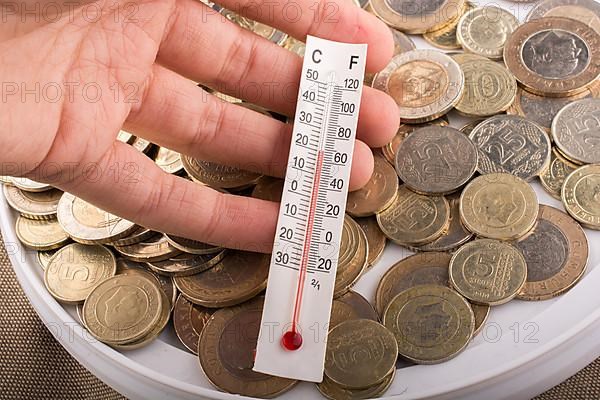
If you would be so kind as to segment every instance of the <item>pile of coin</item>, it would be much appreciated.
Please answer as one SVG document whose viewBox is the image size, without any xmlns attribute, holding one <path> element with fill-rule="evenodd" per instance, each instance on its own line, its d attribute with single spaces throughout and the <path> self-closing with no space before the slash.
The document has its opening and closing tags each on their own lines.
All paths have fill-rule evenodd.
<svg viewBox="0 0 600 400">
<path fill-rule="evenodd" d="M 479 7 L 465 0 L 445 0 L 430 2 L 372 0 L 355 3 L 378 16 L 390 26 L 395 40 L 395 57 L 381 73 L 366 76 L 365 82 L 393 96 L 403 119 L 393 140 L 375 152 L 374 174 L 364 188 L 348 195 L 333 298 L 324 379 L 316 388 L 330 399 L 362 399 L 380 396 L 392 385 L 397 367 L 439 363 L 458 356 L 483 327 L 491 309 L 512 300 L 545 300 L 567 292 L 585 275 L 589 247 L 584 229 L 600 229 L 600 26 L 600 7 L 592 0 L 541 0 L 521 25 L 512 14 L 495 6 Z M 18 213 L 16 233 L 25 246 L 37 251 L 47 289 L 60 303 L 75 304 L 82 323 L 93 336 L 119 350 L 135 349 L 149 343 L 171 324 L 184 347 L 198 356 L 200 366 L 211 383 L 221 391 L 268 399 L 291 389 L 297 382 L 252 371 L 270 256 L 232 250 L 150 230 L 106 212 L 70 194 L 28 179 L 2 177 L 4 197 Z M 221 191 L 279 202 L 283 188 L 283 180 L 178 154 L 122 131 L 117 138 L 151 157 L 164 170 Z M 387 266 L 371 300 L 351 289 L 377 263 L 389 241 L 416 253 Z M 302 56 L 305 44 L 274 29 L 219 8 L 224 17 Z M 537 177 L 548 194 L 561 201 L 565 211 L 539 203 L 531 184 Z M 223 99 L 285 121 L 283 117 L 215 91 Z M 420 34 L 432 45 L 448 52 L 417 48 L 408 34 Z M 459 130 L 448 126 L 453 111 L 472 120 Z M 368 360 L 354 358 L 354 350 L 378 343 Z"/>
</svg>

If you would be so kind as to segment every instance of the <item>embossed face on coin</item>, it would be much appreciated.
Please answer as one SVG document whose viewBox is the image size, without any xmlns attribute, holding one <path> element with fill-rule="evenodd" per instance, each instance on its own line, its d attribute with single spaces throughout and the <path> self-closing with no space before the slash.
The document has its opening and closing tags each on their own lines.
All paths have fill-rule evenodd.
<svg viewBox="0 0 600 400">
<path fill-rule="evenodd" d="M 462 221 L 470 231 L 480 236 L 503 240 L 516 239 L 528 233 L 536 222 L 538 210 L 537 196 L 531 186 L 519 178 L 509 174 L 490 174 L 481 176 L 473 180 L 463 191 L 460 202 L 460 212 Z"/>
<path fill-rule="evenodd" d="M 522 57 L 526 65 L 532 72 L 550 79 L 567 79 L 580 73 L 586 67 L 589 62 L 589 51 L 584 41 L 577 36 L 569 32 L 554 30 L 547 30 L 538 32 L 526 41 L 522 50 Z"/>
<path fill-rule="evenodd" d="M 129 274 L 115 276 L 100 283 L 90 294 L 83 306 L 83 318 L 89 331 L 100 340 L 112 343 L 120 344 L 134 341 L 149 333 L 161 317 L 164 297 L 158 284 L 149 277 L 142 274 Z"/>
<path fill-rule="evenodd" d="M 567 239 L 564 234 L 553 224 L 545 220 L 539 220 L 532 234 L 527 236 L 524 240 L 516 243 L 516 247 L 520 248 L 526 258 L 528 267 L 527 282 L 538 282 L 547 279 L 560 271 L 567 260 Z M 539 248 L 540 244 L 544 249 Z"/>
<path fill-rule="evenodd" d="M 508 68 L 520 83 L 530 91 L 539 94 L 555 97 L 562 97 L 576 94 L 582 92 L 594 82 L 600 73 L 600 51 L 597 50 L 600 43 L 600 35 L 582 22 L 565 18 L 548 17 L 526 23 L 517 28 L 507 41 L 504 52 L 504 59 Z"/>
<path fill-rule="evenodd" d="M 425 364 L 432 364 L 442 362 L 453 358 L 465 348 L 473 335 L 475 323 L 473 312 L 468 302 L 457 293 L 447 287 L 436 285 L 419 285 L 402 292 L 395 297 L 386 309 L 384 316 L 384 325 L 393 332 L 398 344 L 399 354 L 415 362 Z"/>
<path fill-rule="evenodd" d="M 549 206 L 541 205 L 537 224 L 532 233 L 522 240 L 513 244 L 522 251 L 527 263 L 527 281 L 517 298 L 528 300 L 541 300 L 550 298 L 561 294 L 573 286 L 582 276 L 586 268 L 588 256 L 588 246 L 586 236 L 579 224 L 562 211 Z"/>
<path fill-rule="evenodd" d="M 199 360 L 203 370 L 211 383 L 223 391 L 254 397 L 271 398 L 293 387 L 296 381 L 272 376 L 252 371 L 257 340 L 259 333 L 264 298 L 259 298 L 239 306 L 224 308 L 215 312 L 202 331 L 198 347 Z"/>
</svg>

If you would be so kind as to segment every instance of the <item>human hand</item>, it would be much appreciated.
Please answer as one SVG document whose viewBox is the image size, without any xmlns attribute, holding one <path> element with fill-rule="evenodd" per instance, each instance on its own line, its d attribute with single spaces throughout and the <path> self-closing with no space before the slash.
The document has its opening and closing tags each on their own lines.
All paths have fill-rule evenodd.
<svg viewBox="0 0 600 400">
<path fill-rule="evenodd" d="M 291 126 L 245 108 L 222 101 L 199 88 L 194 81 L 238 97 L 251 85 L 261 88 L 249 101 L 286 115 L 293 115 L 301 67 L 301 58 L 232 23 L 202 3 L 192 0 L 152 0 L 111 3 L 99 0 L 76 9 L 61 18 L 0 43 L 0 76 L 3 83 L 0 122 L 3 131 L 0 139 L 2 174 L 24 176 L 54 185 L 115 214 L 152 229 L 227 247 L 271 251 L 279 205 L 256 199 L 225 194 L 161 171 L 152 160 L 115 138 L 121 127 L 154 143 L 194 157 L 280 177 L 284 176 L 291 135 Z M 346 0 L 297 1 L 301 12 L 296 22 L 285 21 L 282 2 L 257 3 L 222 0 L 222 5 L 302 39 L 308 34 L 334 40 L 369 44 L 367 68 L 371 72 L 384 68 L 393 53 L 393 41 L 387 26 Z M 350 183 L 351 190 L 364 185 L 372 173 L 373 159 L 369 146 L 378 147 L 391 140 L 400 121 L 394 101 L 383 93 L 364 87 Z M 332 3 L 338 12 L 330 16 Z M 93 180 L 89 174 L 90 165 L 94 170 Z"/>
</svg>

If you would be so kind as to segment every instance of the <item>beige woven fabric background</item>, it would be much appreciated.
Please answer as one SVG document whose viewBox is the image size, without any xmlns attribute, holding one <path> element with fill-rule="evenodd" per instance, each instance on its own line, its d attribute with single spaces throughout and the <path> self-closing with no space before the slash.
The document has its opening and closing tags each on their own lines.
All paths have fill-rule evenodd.
<svg viewBox="0 0 600 400">
<path fill-rule="evenodd" d="M 66 400 L 74 399 L 97 400 L 123 399 L 123 397 L 101 382 L 71 357 L 51 335 L 37 316 L 20 287 L 3 245 L 0 248 L 0 351 L 1 358 L 0 367 L 0 399 L 35 400 L 39 399 Z M 535 400 L 600 400 L 600 359 L 585 369 L 558 386 L 540 396 Z"/>
</svg>

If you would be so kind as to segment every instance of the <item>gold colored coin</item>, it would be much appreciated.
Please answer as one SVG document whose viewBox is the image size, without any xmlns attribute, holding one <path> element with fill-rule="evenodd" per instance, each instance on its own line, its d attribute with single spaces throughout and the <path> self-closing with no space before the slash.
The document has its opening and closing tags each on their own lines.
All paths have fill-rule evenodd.
<svg viewBox="0 0 600 400">
<path fill-rule="evenodd" d="M 447 197 L 450 207 L 450 221 L 448 229 L 437 239 L 430 243 L 417 247 L 416 250 L 428 252 L 437 251 L 452 251 L 470 240 L 474 236 L 471 232 L 467 230 L 461 221 L 460 214 L 460 193 L 455 193 Z"/>
<path fill-rule="evenodd" d="M 503 66 L 498 63 L 487 60 L 473 60 L 462 63 L 458 62 L 465 76 L 465 90 L 460 100 L 456 106 L 456 110 L 461 114 L 472 117 L 483 117 L 492 116 L 502 112 L 508 109 L 514 101 L 517 93 L 517 82 L 513 75 Z"/>
<path fill-rule="evenodd" d="M 384 251 L 387 241 L 386 237 L 381 230 L 377 222 L 376 217 L 372 216 L 371 217 L 357 218 L 355 220 L 367 237 L 368 247 L 368 253 L 367 268 L 371 267 L 377 263 Z"/>
<path fill-rule="evenodd" d="M 375 385 L 383 381 L 395 367 L 398 350 L 398 346 L 393 334 L 381 324 L 375 321 L 367 319 L 345 321 L 332 329 L 329 333 L 327 340 L 327 347 L 325 361 L 325 375 L 333 382 L 343 387 L 353 389 L 359 389 Z M 365 357 L 355 357 L 357 350 L 365 353 Z"/>
<path fill-rule="evenodd" d="M 57 212 L 58 220 L 62 227 L 75 241 L 86 244 L 100 244 L 113 242 L 119 239 L 130 235 L 137 227 L 134 223 L 107 212 L 69 193 L 64 193 L 59 201 Z"/>
<path fill-rule="evenodd" d="M 50 250 L 48 251 L 38 251 L 37 254 L 37 258 L 38 262 L 44 271 L 47 268 L 52 257 L 56 254 L 57 250 Z"/>
<path fill-rule="evenodd" d="M 559 295 L 565 292 L 575 285 L 582 277 L 586 269 L 589 251 L 587 238 L 581 226 L 567 214 L 553 207 L 542 205 L 539 212 L 537 224 L 532 233 L 522 240 L 513 244 L 524 254 L 527 266 L 527 281 L 517 297 L 523 300 L 545 300 Z"/>
<path fill-rule="evenodd" d="M 562 191 L 562 201 L 568 213 L 585 227 L 596 230 L 600 230 L 600 165 L 596 164 L 579 167 L 566 178 Z"/>
<path fill-rule="evenodd" d="M 448 127 L 429 126 L 421 128 L 415 131 L 402 142 L 396 155 L 395 166 L 397 174 L 407 187 L 419 193 L 435 195 L 451 193 L 464 185 L 474 175 L 478 161 L 478 150 L 470 139 L 458 130 Z"/>
<path fill-rule="evenodd" d="M 551 128 L 552 136 L 557 147 L 570 159 L 574 160 L 580 164 L 589 164 L 600 163 L 600 99 L 589 98 L 575 101 L 567 105 L 558 112 L 553 120 Z"/>
<path fill-rule="evenodd" d="M 462 12 L 446 26 L 438 30 L 427 32 L 423 34 L 423 38 L 430 44 L 438 48 L 445 50 L 454 50 L 461 49 L 462 47 L 457 38 L 457 30 L 458 24 L 462 15 L 476 7 L 473 3 L 466 1 L 464 4 L 465 6 Z"/>
<path fill-rule="evenodd" d="M 395 297 L 385 310 L 383 321 L 385 326 L 395 335 L 398 346 L 399 354 L 412 361 L 421 364 L 433 364 L 446 361 L 454 357 L 464 350 L 473 336 L 475 325 L 475 318 L 470 305 L 464 298 L 454 291 L 441 285 L 418 285 L 403 291 Z"/>
<path fill-rule="evenodd" d="M 158 284 L 166 296 L 165 304 L 169 311 L 172 311 L 177 297 L 177 289 L 171 277 L 160 275 L 151 270 L 147 269 L 145 264 L 129 260 L 120 257 L 117 261 L 117 268 L 116 275 L 138 273 L 144 274 L 148 276 Z"/>
<path fill-rule="evenodd" d="M 422 124 L 414 124 L 410 125 L 404 124 L 400 124 L 397 132 L 394 138 L 388 144 L 384 145 L 381 149 L 384 157 L 391 165 L 395 165 L 396 154 L 399 147 L 403 140 L 411 133 L 420 128 L 432 125 L 443 126 L 447 126 L 449 123 L 447 117 L 443 115 L 443 117 L 435 120 L 428 123 Z"/>
<path fill-rule="evenodd" d="M 393 202 L 398 190 L 398 178 L 394 169 L 382 156 L 374 155 L 374 170 L 370 179 L 364 187 L 358 190 L 348 193 L 346 208 L 346 212 L 352 216 L 357 217 L 363 217 L 372 215 L 385 209 Z"/>
<path fill-rule="evenodd" d="M 475 336 L 483 329 L 484 325 L 487 320 L 489 316 L 491 307 L 489 305 L 485 305 L 470 303 L 472 309 L 474 313 L 475 321 L 475 328 L 473 336 Z"/>
<path fill-rule="evenodd" d="M 459 21 L 457 29 L 457 37 L 459 42 L 466 51 L 479 55 L 493 59 L 502 59 L 504 46 L 508 38 L 515 30 L 519 25 L 518 19 L 510 12 L 499 7 L 493 6 L 477 7 L 464 14 Z"/>
<path fill-rule="evenodd" d="M 140 226 L 138 226 L 131 234 L 123 238 L 110 243 L 110 245 L 115 246 L 125 246 L 140 243 L 157 235 L 157 232 L 151 230 Z"/>
<path fill-rule="evenodd" d="M 184 296 L 180 294 L 176 301 L 173 313 L 173 325 L 176 333 L 181 342 L 188 350 L 194 354 L 198 355 L 198 345 L 201 333 L 215 310 L 196 305 L 188 301 Z"/>
<path fill-rule="evenodd" d="M 175 283 L 180 292 L 190 301 L 196 304 L 211 308 L 229 307 L 241 303 L 254 297 L 265 289 L 269 270 L 269 257 L 265 254 L 237 251 L 230 251 L 216 266 L 196 275 L 182 277 L 177 275 L 174 279 Z"/>
<path fill-rule="evenodd" d="M 260 398 L 272 398 L 292 388 L 298 381 L 263 374 L 253 371 L 255 353 L 261 322 L 262 311 L 264 299 L 260 298 L 238 306 L 225 308 L 216 311 L 208 321 L 201 334 L 198 348 L 199 362 L 208 380 L 216 387 L 225 392 Z"/>
<path fill-rule="evenodd" d="M 167 260 L 181 253 L 181 251 L 171 246 L 165 235 L 158 233 L 152 237 L 141 242 L 129 245 L 121 246 L 114 246 L 114 249 L 118 251 L 124 258 L 134 261 L 141 262 L 155 262 Z"/>
<path fill-rule="evenodd" d="M 83 317 L 86 327 L 90 333 L 100 341 L 115 344 L 124 344 L 134 342 L 146 336 L 160 320 L 163 306 L 164 294 L 156 283 L 150 277 L 140 274 L 129 274 L 125 275 L 117 275 L 102 282 L 93 289 L 85 301 L 83 308 Z"/>
<path fill-rule="evenodd" d="M 504 58 L 506 65 L 522 86 L 533 93 L 555 97 L 561 97 L 574 95 L 583 91 L 595 82 L 600 74 L 600 34 L 585 24 L 577 21 L 565 18 L 550 17 L 528 22 L 516 29 L 506 42 L 504 53 Z"/>
<path fill-rule="evenodd" d="M 144 336 L 134 341 L 126 343 L 107 343 L 112 347 L 121 351 L 126 351 L 138 349 L 145 346 L 157 338 L 167 325 L 171 315 L 170 308 L 166 306 L 167 300 L 165 294 L 161 292 L 163 306 L 161 308 L 160 315 L 158 321 L 153 325 L 151 330 Z"/>
<path fill-rule="evenodd" d="M 365 234 L 357 223 L 350 217 L 346 215 L 344 220 L 341 237 L 340 251 L 338 257 L 338 263 L 335 280 L 334 293 L 334 298 L 341 296 L 347 292 L 356 282 L 360 277 L 366 268 L 368 259 L 368 242 Z"/>
<path fill-rule="evenodd" d="M 187 173 L 195 180 L 214 188 L 230 189 L 243 188 L 255 183 L 261 175 L 257 173 L 239 169 L 193 158 L 183 154 L 182 158 L 183 166 Z"/>
<path fill-rule="evenodd" d="M 148 262 L 147 265 L 150 269 L 160 275 L 175 276 L 188 276 L 197 274 L 213 267 L 223 259 L 227 250 L 223 250 L 218 253 L 202 255 L 181 254 L 164 261 L 154 262 Z"/>
<path fill-rule="evenodd" d="M 56 219 L 52 220 L 34 220 L 18 216 L 15 228 L 16 234 L 21 243 L 28 248 L 40 251 L 44 251 L 56 249 L 61 247 L 70 241 L 70 237 L 62 228 Z"/>
<path fill-rule="evenodd" d="M 461 14 L 464 7 L 465 0 L 458 0 L 424 1 L 416 2 L 412 0 L 402 0 L 398 1 L 382 0 L 371 0 L 370 5 L 375 15 L 382 19 L 388 25 L 406 33 L 415 34 L 421 34 L 426 32 L 438 30 L 457 18 Z"/>
<path fill-rule="evenodd" d="M 41 192 L 26 192 L 10 184 L 3 185 L 3 192 L 8 204 L 22 215 L 31 219 L 55 219 L 59 200 L 63 192 L 57 189 L 52 189 Z"/>
<path fill-rule="evenodd" d="M 252 197 L 264 200 L 275 202 L 280 202 L 284 188 L 285 180 L 266 176 L 262 176 L 257 182 L 252 192 Z"/>
<path fill-rule="evenodd" d="M 191 254 L 212 254 L 220 252 L 223 248 L 222 247 L 209 244 L 190 239 L 185 238 L 172 235 L 165 234 L 166 239 L 171 246 L 181 251 Z"/>
<path fill-rule="evenodd" d="M 58 300 L 65 303 L 76 303 L 83 302 L 97 285 L 104 280 L 115 275 L 116 271 L 116 260 L 112 252 L 105 247 L 97 245 L 91 246 L 74 243 L 62 248 L 51 258 L 45 271 L 44 282 L 49 292 Z"/>
<path fill-rule="evenodd" d="M 451 254 L 440 252 L 429 252 L 425 253 L 419 253 L 401 260 L 390 267 L 381 279 L 376 290 L 375 299 L 376 309 L 379 315 L 383 317 L 385 309 L 395 296 L 409 288 L 419 285 L 437 285 L 448 286 L 449 280 L 448 273 L 449 263 L 451 258 Z"/>
<path fill-rule="evenodd" d="M 576 100 L 594 97 L 592 91 L 588 89 L 576 95 L 558 98 L 542 96 L 531 93 L 519 87 L 514 103 L 506 110 L 509 115 L 519 115 L 528 119 L 536 123 L 542 127 L 548 132 L 550 132 L 553 119 L 560 110 L 567 105 Z"/>
<path fill-rule="evenodd" d="M 383 233 L 391 240 L 397 244 L 415 246 L 422 245 L 433 241 L 440 237 L 448 227 L 450 220 L 450 211 L 448 201 L 442 196 L 424 196 L 411 191 L 402 184 L 392 205 L 377 215 L 377 221 Z"/>
<path fill-rule="evenodd" d="M 348 320 L 365 319 L 369 319 L 375 321 L 379 321 L 379 317 L 369 302 L 362 296 L 358 293 L 351 290 L 343 295 L 333 300 L 329 325 L 329 331 L 341 323 Z"/>
<path fill-rule="evenodd" d="M 323 377 L 323 381 L 317 385 L 317 388 L 322 395 L 331 400 L 359 400 L 377 398 L 383 395 L 390 387 L 394 379 L 397 368 L 393 368 L 391 372 L 387 375 L 385 379 L 378 384 L 362 389 L 350 389 L 344 388 L 334 382 L 326 376 Z"/>
<path fill-rule="evenodd" d="M 463 296 L 475 303 L 493 306 L 505 303 L 514 298 L 524 286 L 527 276 L 527 263 L 521 252 L 511 244 L 489 239 L 479 239 L 462 246 L 453 256 L 450 262 L 450 280 L 453 287 Z"/>
<path fill-rule="evenodd" d="M 561 193 L 562 187 L 567 176 L 580 166 L 572 163 L 566 159 L 554 148 L 552 150 L 551 160 L 549 165 L 540 175 L 540 181 L 543 187 L 550 195 L 559 200 L 561 199 Z"/>
<path fill-rule="evenodd" d="M 168 173 L 173 174 L 177 174 L 183 171 L 183 166 L 180 153 L 174 151 L 163 147 L 159 147 L 154 160 L 157 165 L 163 170 Z"/>
<path fill-rule="evenodd" d="M 412 51 L 395 56 L 389 64 L 380 72 L 376 75 L 372 86 L 389 94 L 397 102 L 402 122 L 407 123 L 421 123 L 434 120 L 450 111 L 458 102 L 463 92 L 464 84 L 464 76 L 458 64 L 450 57 L 439 51 L 422 49 Z"/>
<path fill-rule="evenodd" d="M 485 175 L 475 178 L 463 191 L 460 201 L 460 213 L 461 219 L 467 229 L 479 236 L 503 240 L 515 240 L 527 234 L 533 227 L 536 221 L 539 207 L 536 193 L 527 182 L 513 175 L 502 173 Z"/>
</svg>

